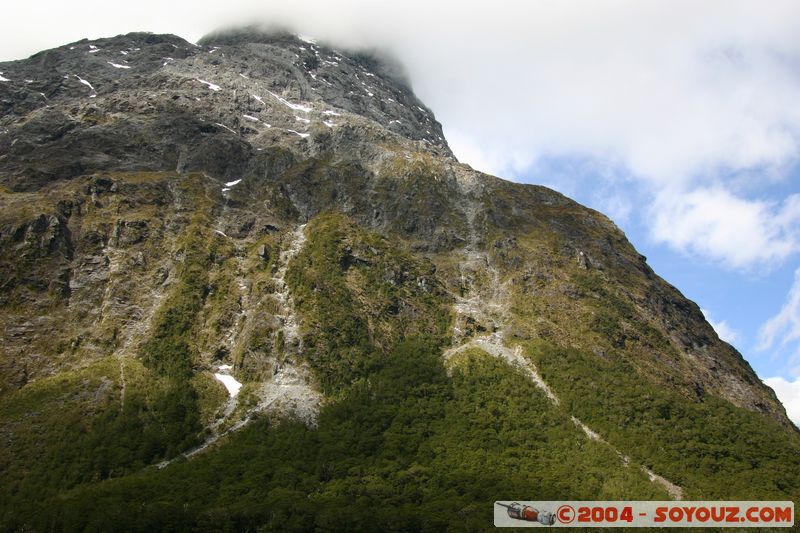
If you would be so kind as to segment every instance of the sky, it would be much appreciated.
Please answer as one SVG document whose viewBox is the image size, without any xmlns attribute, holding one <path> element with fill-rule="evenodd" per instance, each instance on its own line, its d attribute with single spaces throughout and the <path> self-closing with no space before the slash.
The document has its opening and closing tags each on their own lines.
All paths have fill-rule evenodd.
<svg viewBox="0 0 800 533">
<path fill-rule="evenodd" d="M 616 0 L 460 1 L 266 0 L 194 0 L 121 2 L 86 0 L 76 3 L 46 1 L 9 3 L 0 22 L 0 60 L 20 59 L 40 50 L 84 38 L 95 38 L 133 31 L 174 33 L 192 41 L 222 26 L 261 23 L 286 25 L 297 32 L 344 47 L 370 47 L 390 52 L 406 66 L 416 94 L 434 111 L 457 158 L 475 168 L 519 182 L 544 184 L 610 216 L 644 255 L 655 271 L 699 304 L 719 335 L 739 349 L 761 378 L 777 391 L 793 420 L 800 423 L 800 38 L 800 2 L 789 0 L 752 1 Z"/>
</svg>

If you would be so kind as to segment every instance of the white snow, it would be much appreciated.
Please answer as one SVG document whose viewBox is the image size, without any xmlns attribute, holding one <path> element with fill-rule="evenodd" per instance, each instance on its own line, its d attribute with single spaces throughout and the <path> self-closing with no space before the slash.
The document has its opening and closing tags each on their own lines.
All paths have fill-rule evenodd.
<svg viewBox="0 0 800 533">
<path fill-rule="evenodd" d="M 253 116 L 244 114 L 241 116 L 247 120 L 255 122 L 260 122 L 260 120 Z"/>
<path fill-rule="evenodd" d="M 228 238 L 228 237 L 225 233 L 220 230 L 214 230 L 215 233 L 223 237 Z"/>
<path fill-rule="evenodd" d="M 266 105 L 261 97 L 254 94 L 250 95 L 260 103 L 263 105 Z"/>
<path fill-rule="evenodd" d="M 313 108 L 309 106 L 305 106 L 300 104 L 294 104 L 284 99 L 271 91 L 267 91 L 271 95 L 277 99 L 282 103 L 288 107 L 294 110 L 298 110 L 304 112 L 310 112 Z"/>
<path fill-rule="evenodd" d="M 90 43 L 89 48 L 93 50 L 99 48 L 95 45 L 91 45 Z"/>
<path fill-rule="evenodd" d="M 332 122 L 327 121 L 323 121 L 323 124 L 328 127 L 331 128 L 333 128 L 335 124 Z"/>
<path fill-rule="evenodd" d="M 341 114 L 336 112 L 332 110 L 327 110 L 323 111 L 323 114 L 331 116 L 341 116 Z"/>
<path fill-rule="evenodd" d="M 220 86 L 210 82 L 197 78 L 196 80 L 208 86 L 210 90 L 214 91 L 216 92 L 221 90 Z"/>
<path fill-rule="evenodd" d="M 231 365 L 225 364 L 218 366 L 218 370 L 224 372 L 229 371 L 233 369 L 233 366 Z"/>
<path fill-rule="evenodd" d="M 296 121 L 302 122 L 306 124 L 310 124 L 311 121 L 308 119 L 296 116 L 295 117 Z"/>
<path fill-rule="evenodd" d="M 221 382 L 225 386 L 229 393 L 230 397 L 235 397 L 239 392 L 242 386 L 242 383 L 238 382 L 235 378 L 229 375 L 219 373 L 215 373 L 214 377 Z"/>
<path fill-rule="evenodd" d="M 308 133 L 301 133 L 291 129 L 287 129 L 286 131 L 293 133 L 303 138 L 309 137 L 311 135 Z"/>
<path fill-rule="evenodd" d="M 91 50 L 90 49 L 89 53 L 96 53 L 100 51 L 100 49 L 99 48 L 95 48 Z"/>
<path fill-rule="evenodd" d="M 239 73 L 239 77 L 240 76 L 245 79 L 249 79 L 248 76 L 245 75 L 241 73 Z"/>
<path fill-rule="evenodd" d="M 315 39 L 309 36 L 299 35 L 298 34 L 298 39 L 309 44 L 317 44 Z"/>
<path fill-rule="evenodd" d="M 237 134 L 237 132 L 229 127 L 221 123 L 215 123 L 215 125 L 219 126 L 226 129 L 232 133 Z"/>
<path fill-rule="evenodd" d="M 2 76 L 2 74 L 4 73 L 0 72 L 0 82 L 6 82 L 11 81 L 11 80 Z"/>
<path fill-rule="evenodd" d="M 128 52 L 123 50 L 124 51 L 120 51 L 121 54 L 124 55 L 128 55 Z"/>
<path fill-rule="evenodd" d="M 110 61 L 106 62 L 115 68 L 122 69 L 130 69 L 131 67 L 127 65 L 125 65 L 114 63 Z"/>
<path fill-rule="evenodd" d="M 87 86 L 93 91 L 95 91 L 94 87 L 91 84 L 91 83 L 77 75 L 74 75 L 81 83 Z"/>
<path fill-rule="evenodd" d="M 242 179 L 238 179 L 230 182 L 225 183 L 225 186 L 228 187 L 232 187 L 238 184 L 242 181 Z"/>
</svg>

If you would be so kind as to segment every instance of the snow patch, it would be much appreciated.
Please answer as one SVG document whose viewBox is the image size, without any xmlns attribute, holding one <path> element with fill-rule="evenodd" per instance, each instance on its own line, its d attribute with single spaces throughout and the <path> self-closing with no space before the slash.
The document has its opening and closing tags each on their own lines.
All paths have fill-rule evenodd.
<svg viewBox="0 0 800 533">
<path fill-rule="evenodd" d="M 247 120 L 255 122 L 260 122 L 260 120 L 253 116 L 244 114 L 241 116 Z"/>
<path fill-rule="evenodd" d="M 11 81 L 11 80 L 2 76 L 3 72 L 0 72 L 0 82 L 6 82 Z"/>
<path fill-rule="evenodd" d="M 322 112 L 324 115 L 335 116 L 341 116 L 341 114 L 336 112 L 332 110 L 326 110 Z"/>
<path fill-rule="evenodd" d="M 113 67 L 115 68 L 122 69 L 130 69 L 131 67 L 127 65 L 125 65 L 114 63 L 110 61 L 106 62 Z"/>
<path fill-rule="evenodd" d="M 197 81 L 204 84 L 208 86 L 209 89 L 216 92 L 221 90 L 220 86 L 210 82 L 197 78 L 196 79 Z"/>
<path fill-rule="evenodd" d="M 242 179 L 238 179 L 230 182 L 226 182 L 225 185 L 227 187 L 232 187 L 238 184 L 242 181 Z"/>
<path fill-rule="evenodd" d="M 316 40 L 309 36 L 299 35 L 297 35 L 298 39 L 309 44 L 317 44 Z"/>
<path fill-rule="evenodd" d="M 305 106 L 300 104 L 294 104 L 284 99 L 271 91 L 266 91 L 275 98 L 279 100 L 281 103 L 294 110 L 298 110 L 306 113 L 312 111 L 313 108 L 309 106 Z"/>
<path fill-rule="evenodd" d="M 266 105 L 261 97 L 254 94 L 251 94 L 252 98 L 256 99 L 257 101 L 263 105 Z"/>
<path fill-rule="evenodd" d="M 310 124 L 311 121 L 308 119 L 296 116 L 295 117 L 296 121 L 302 122 L 306 124 Z"/>
<path fill-rule="evenodd" d="M 226 374 L 219 373 L 215 373 L 214 377 L 218 380 L 225 386 L 228 391 L 230 397 L 235 397 L 239 392 L 242 386 L 242 383 L 238 382 L 234 377 Z"/>
<path fill-rule="evenodd" d="M 328 127 L 331 128 L 332 128 L 336 125 L 332 122 L 327 121 L 323 121 L 323 124 Z"/>
<path fill-rule="evenodd" d="M 310 134 L 308 133 L 302 133 L 291 129 L 287 129 L 286 131 L 293 133 L 301 137 L 302 138 L 306 138 L 310 136 Z"/>
<path fill-rule="evenodd" d="M 237 132 L 231 128 L 221 123 L 214 123 L 214 124 L 223 128 L 231 132 L 232 133 L 237 134 Z M 199 101 L 199 97 L 197 100 Z"/>
<path fill-rule="evenodd" d="M 95 91 L 95 89 L 92 85 L 91 83 L 77 75 L 74 75 L 76 79 L 78 79 L 80 83 L 81 83 L 87 86 L 93 91 Z"/>
<path fill-rule="evenodd" d="M 124 51 L 120 51 L 120 54 L 124 55 L 128 55 L 128 52 L 123 50 Z"/>
</svg>

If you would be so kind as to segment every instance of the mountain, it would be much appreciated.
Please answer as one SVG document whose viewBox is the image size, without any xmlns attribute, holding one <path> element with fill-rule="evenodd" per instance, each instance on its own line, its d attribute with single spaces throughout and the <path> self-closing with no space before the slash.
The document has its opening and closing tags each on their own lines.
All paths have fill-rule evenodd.
<svg viewBox="0 0 800 533">
<path fill-rule="evenodd" d="M 696 305 L 656 275 L 610 219 L 544 187 L 513 183 L 475 171 L 455 159 L 432 112 L 415 97 L 400 65 L 381 54 L 336 49 L 285 33 L 246 29 L 210 35 L 195 45 L 175 36 L 138 33 L 70 44 L 0 66 L 0 427 L 0 527 L 4 530 L 481 530 L 490 528 L 495 499 L 796 499 L 800 496 L 800 436 L 777 399 L 734 348 L 719 339 Z"/>
</svg>

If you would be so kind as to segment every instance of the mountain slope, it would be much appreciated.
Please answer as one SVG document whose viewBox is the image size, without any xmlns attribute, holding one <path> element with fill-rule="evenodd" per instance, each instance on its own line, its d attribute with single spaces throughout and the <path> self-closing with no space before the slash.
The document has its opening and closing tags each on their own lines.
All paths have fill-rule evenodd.
<svg viewBox="0 0 800 533">
<path fill-rule="evenodd" d="M 656 275 L 609 219 L 543 187 L 510 183 L 475 171 L 455 160 L 432 113 L 416 99 L 397 67 L 379 57 L 336 50 L 287 35 L 243 31 L 209 36 L 196 46 L 170 35 L 135 34 L 75 43 L 0 66 L 0 178 L 0 316 L 5 338 L 0 356 L 1 522 L 6 529 L 200 527 L 330 528 L 429 529 L 489 527 L 491 503 L 500 496 L 547 499 L 792 498 L 800 495 L 800 439 L 773 392 L 761 383 L 741 355 L 718 338 L 697 307 Z M 243 388 L 232 397 L 220 381 L 238 379 Z"/>
</svg>

